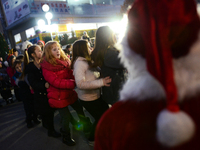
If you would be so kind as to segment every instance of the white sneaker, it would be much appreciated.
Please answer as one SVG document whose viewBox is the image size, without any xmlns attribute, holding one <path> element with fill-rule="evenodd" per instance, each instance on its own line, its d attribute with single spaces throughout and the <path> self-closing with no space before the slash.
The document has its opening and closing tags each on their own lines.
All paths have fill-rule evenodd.
<svg viewBox="0 0 200 150">
<path fill-rule="evenodd" d="M 89 145 L 94 147 L 94 143 L 96 142 L 93 141 L 88 141 L 88 143 Z"/>
</svg>

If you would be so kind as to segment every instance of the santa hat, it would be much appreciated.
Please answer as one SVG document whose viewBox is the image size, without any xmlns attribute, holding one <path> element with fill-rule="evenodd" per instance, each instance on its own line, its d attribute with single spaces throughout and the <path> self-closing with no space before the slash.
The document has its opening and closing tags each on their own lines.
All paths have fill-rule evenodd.
<svg viewBox="0 0 200 150">
<path fill-rule="evenodd" d="M 191 139 L 195 131 L 195 126 L 193 120 L 184 112 L 180 110 L 178 103 L 177 88 L 174 79 L 173 62 L 173 58 L 177 58 L 182 57 L 188 54 L 191 46 L 196 41 L 200 27 L 200 22 L 199 17 L 197 14 L 196 5 L 195 1 L 191 0 L 173 0 L 175 1 L 167 0 L 136 0 L 132 7 L 129 11 L 128 16 L 128 21 L 129 19 L 127 34 L 128 45 L 130 49 L 141 56 L 146 60 L 146 64 L 148 71 L 162 86 L 165 92 L 166 96 L 167 104 L 166 109 L 161 112 L 158 116 L 157 125 L 157 138 L 160 143 L 166 146 L 171 147 L 179 145 Z M 128 52 L 130 54 L 133 52 Z M 131 57 L 130 55 L 127 57 Z"/>
<path fill-rule="evenodd" d="M 39 42 L 43 44 L 44 46 L 45 44 L 45 42 L 41 40 L 38 40 L 37 43 L 38 45 Z"/>
</svg>

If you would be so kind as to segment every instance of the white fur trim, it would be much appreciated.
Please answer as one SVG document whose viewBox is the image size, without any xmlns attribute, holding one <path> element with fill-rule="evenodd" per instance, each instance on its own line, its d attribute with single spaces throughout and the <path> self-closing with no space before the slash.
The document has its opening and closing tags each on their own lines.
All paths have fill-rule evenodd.
<svg viewBox="0 0 200 150">
<path fill-rule="evenodd" d="M 161 98 L 165 97 L 165 93 L 161 84 L 154 78 L 149 74 L 146 68 L 146 64 L 145 59 L 138 54 L 131 50 L 128 44 L 127 39 L 127 34 L 124 34 L 126 35 L 122 38 L 121 42 L 116 45 L 121 51 L 120 56 L 121 60 L 124 64 L 127 69 L 129 73 L 128 81 L 124 86 L 120 94 L 122 99 L 134 98 L 145 99 L 144 95 L 148 96 L 146 98 L 152 97 L 157 98 Z M 179 101 L 183 100 L 185 98 L 193 96 L 200 92 L 200 48 L 199 50 L 200 44 L 200 38 L 198 38 L 198 39 L 191 48 L 190 52 L 187 56 L 176 59 L 173 60 L 174 70 L 174 77 L 177 88 Z M 145 81 L 147 82 L 142 82 Z M 153 85 L 148 85 L 151 84 Z M 157 91 L 159 92 L 154 92 Z M 161 92 L 160 94 L 158 93 Z"/>
<path fill-rule="evenodd" d="M 195 126 L 193 121 L 187 114 L 182 111 L 180 111 L 176 113 L 171 112 L 165 109 L 166 110 L 161 111 L 158 117 L 157 122 L 157 138 L 160 143 L 166 146 L 171 147 L 177 146 L 184 143 L 188 141 L 193 137 L 195 130 Z"/>
<path fill-rule="evenodd" d="M 33 46 L 31 45 L 34 45 L 32 43 L 28 41 L 24 41 L 22 44 L 22 49 L 23 51 L 28 48 L 26 47 L 29 45 Z"/>
<path fill-rule="evenodd" d="M 145 59 L 138 54 L 131 50 L 128 44 L 127 39 L 127 35 L 126 37 L 125 35 L 120 44 L 117 45 L 118 48 L 122 50 L 120 54 L 121 60 L 124 64 L 128 71 L 128 81 L 124 84 L 123 88 L 120 93 L 120 98 L 121 100 L 126 99 L 133 99 L 142 100 L 154 98 L 155 99 L 161 99 L 165 97 L 165 93 L 163 88 L 161 84 L 152 76 L 149 74 L 146 68 L 146 63 Z"/>
<path fill-rule="evenodd" d="M 200 47 L 200 38 L 198 38 L 198 39 L 191 48 L 189 54 L 186 56 L 182 57 L 178 59 L 174 59 L 173 64 L 174 62 L 174 76 L 178 91 L 178 96 L 180 101 L 181 100 L 187 97 L 195 96 L 196 94 L 200 92 Z"/>
</svg>

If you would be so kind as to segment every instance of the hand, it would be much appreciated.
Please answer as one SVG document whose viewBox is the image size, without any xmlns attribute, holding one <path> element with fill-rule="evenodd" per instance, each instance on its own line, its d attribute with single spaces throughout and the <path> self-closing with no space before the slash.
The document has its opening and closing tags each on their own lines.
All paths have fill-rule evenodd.
<svg viewBox="0 0 200 150">
<path fill-rule="evenodd" d="M 47 82 L 46 81 L 45 86 L 48 90 L 49 86 L 49 83 Z"/>
<path fill-rule="evenodd" d="M 104 79 L 103 77 L 103 82 L 104 86 L 110 86 L 109 82 L 110 83 L 111 82 L 111 78 L 109 77 L 105 77 Z"/>
</svg>

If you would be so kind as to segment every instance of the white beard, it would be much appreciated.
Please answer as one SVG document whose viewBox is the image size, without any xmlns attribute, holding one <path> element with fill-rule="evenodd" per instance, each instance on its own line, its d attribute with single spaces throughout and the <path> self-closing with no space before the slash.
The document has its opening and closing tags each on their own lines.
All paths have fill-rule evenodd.
<svg viewBox="0 0 200 150">
<path fill-rule="evenodd" d="M 129 76 L 127 81 L 120 92 L 120 100 L 131 99 L 141 100 L 150 99 L 161 99 L 166 97 L 164 89 L 157 79 L 156 79 L 147 71 L 145 59 L 138 54 L 131 50 L 128 44 L 126 34 L 120 43 L 115 46 L 122 50 L 120 54 L 121 60 L 124 65 L 127 69 L 129 73 Z M 178 98 L 180 101 L 185 98 L 193 96 L 199 92 L 200 92 L 200 39 L 198 39 L 196 43 L 192 46 L 190 51 L 187 56 L 176 59 L 173 60 L 174 68 L 174 77 L 177 88 L 178 94 Z"/>
</svg>

